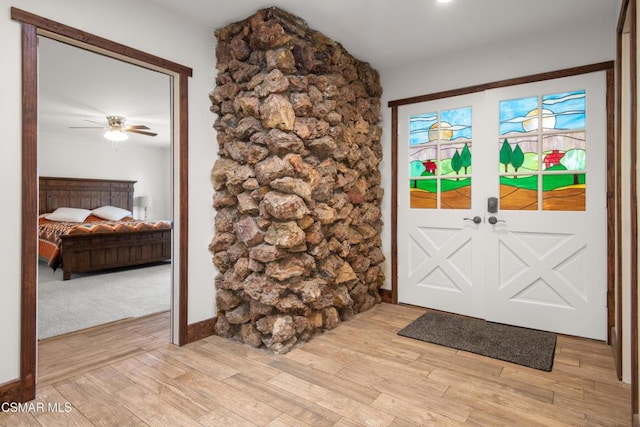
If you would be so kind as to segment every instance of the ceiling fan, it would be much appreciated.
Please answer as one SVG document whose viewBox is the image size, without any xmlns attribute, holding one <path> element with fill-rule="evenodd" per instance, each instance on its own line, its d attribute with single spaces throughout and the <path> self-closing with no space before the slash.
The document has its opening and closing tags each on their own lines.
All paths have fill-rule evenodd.
<svg viewBox="0 0 640 427">
<path fill-rule="evenodd" d="M 69 127 L 76 129 L 90 129 L 94 128 L 101 129 L 107 129 L 107 131 L 104 135 L 105 138 L 110 140 L 119 142 L 128 139 L 127 133 L 135 133 L 153 137 L 157 136 L 157 133 L 151 132 L 149 127 L 145 125 L 134 125 L 126 126 L 126 118 L 122 116 L 108 115 L 110 116 L 106 116 L 107 124 L 105 125 L 101 123 L 90 120 L 85 120 L 89 122 L 98 124 L 102 126 L 87 126 L 81 127 L 75 126 Z"/>
</svg>

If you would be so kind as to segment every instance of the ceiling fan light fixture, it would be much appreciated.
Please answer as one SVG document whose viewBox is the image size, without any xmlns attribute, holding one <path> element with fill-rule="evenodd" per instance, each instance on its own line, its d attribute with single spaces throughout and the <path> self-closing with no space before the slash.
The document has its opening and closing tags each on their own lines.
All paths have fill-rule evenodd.
<svg viewBox="0 0 640 427">
<path fill-rule="evenodd" d="M 111 141 L 113 146 L 117 149 L 118 143 L 128 140 L 128 136 L 126 133 L 125 118 L 121 116 L 107 116 L 107 120 L 110 128 L 103 136 L 108 140 Z"/>
<path fill-rule="evenodd" d="M 114 130 L 112 129 L 104 133 L 104 138 L 113 142 L 120 142 L 128 140 L 128 136 L 124 131 L 120 130 Z"/>
<path fill-rule="evenodd" d="M 118 143 L 129 139 L 128 133 L 133 133 L 153 137 L 157 136 L 159 134 L 152 132 L 148 126 L 140 124 L 138 125 L 126 126 L 126 119 L 122 116 L 108 115 L 110 116 L 106 116 L 107 120 L 107 126 L 102 125 L 102 123 L 89 120 L 88 121 L 102 126 L 79 126 L 81 127 L 74 126 L 69 128 L 85 129 L 94 128 L 100 128 L 108 130 L 103 135 L 104 138 L 112 142 L 112 144 L 116 149 Z"/>
</svg>

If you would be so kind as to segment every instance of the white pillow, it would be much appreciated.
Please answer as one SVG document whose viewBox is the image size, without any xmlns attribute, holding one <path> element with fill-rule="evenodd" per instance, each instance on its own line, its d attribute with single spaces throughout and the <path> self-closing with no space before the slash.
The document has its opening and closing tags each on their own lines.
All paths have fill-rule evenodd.
<svg viewBox="0 0 640 427">
<path fill-rule="evenodd" d="M 45 216 L 45 218 L 52 221 L 67 222 L 76 222 L 81 223 L 91 214 L 91 210 L 76 208 L 60 207 L 53 212 Z"/>
<path fill-rule="evenodd" d="M 96 216 L 107 220 L 116 221 L 120 220 L 125 217 L 133 217 L 132 212 L 124 209 L 112 206 L 103 206 L 92 210 L 91 213 Z"/>
</svg>

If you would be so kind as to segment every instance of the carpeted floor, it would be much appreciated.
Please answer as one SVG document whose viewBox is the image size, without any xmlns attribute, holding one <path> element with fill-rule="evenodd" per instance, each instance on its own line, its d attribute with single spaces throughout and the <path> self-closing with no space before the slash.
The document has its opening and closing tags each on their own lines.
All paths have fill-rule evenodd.
<svg viewBox="0 0 640 427">
<path fill-rule="evenodd" d="M 399 335 L 445 346 L 471 352 L 541 370 L 548 371 L 552 370 L 556 343 L 556 335 L 552 333 L 489 322 L 483 320 L 441 312 L 429 311 L 398 332 Z"/>
<path fill-rule="evenodd" d="M 39 263 L 38 294 L 38 338 L 42 339 L 126 318 L 137 317 L 170 309 L 171 289 L 171 264 L 167 263 L 148 266 L 113 270 L 101 273 L 74 274 L 71 280 L 63 282 L 61 269 L 55 272 L 43 263 Z"/>
</svg>

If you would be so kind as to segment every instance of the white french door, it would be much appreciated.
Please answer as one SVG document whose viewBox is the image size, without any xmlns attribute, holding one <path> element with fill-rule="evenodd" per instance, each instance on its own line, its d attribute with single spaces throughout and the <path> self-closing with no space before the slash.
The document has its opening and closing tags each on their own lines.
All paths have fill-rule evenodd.
<svg viewBox="0 0 640 427">
<path fill-rule="evenodd" d="M 489 150 L 478 150 L 476 145 L 480 140 L 477 130 L 483 121 L 481 116 L 484 94 L 480 93 L 445 99 L 402 107 L 399 111 L 398 130 L 399 134 L 398 165 L 398 266 L 399 276 L 398 297 L 400 302 L 478 317 L 485 316 L 483 281 L 484 273 L 484 262 L 481 258 L 484 250 L 484 225 L 473 221 L 476 216 L 484 220 L 483 213 L 478 208 L 482 203 L 483 192 L 477 186 L 475 165 L 483 155 L 487 155 Z M 452 111 L 462 108 L 468 120 L 463 126 L 472 128 L 472 136 L 463 139 L 472 152 L 473 168 L 467 178 L 471 184 L 460 197 L 462 199 L 455 209 L 449 209 L 450 201 L 438 189 L 457 180 L 460 176 L 439 175 L 443 165 L 442 154 L 449 146 L 449 135 L 453 135 L 437 128 L 437 124 L 451 119 L 435 117 L 441 112 Z M 411 145 L 407 142 L 413 137 L 421 137 L 431 140 L 412 149 L 418 153 L 412 156 L 419 159 L 430 179 L 412 180 L 412 162 L 415 170 L 416 159 L 409 163 Z M 410 118 L 422 117 L 426 121 L 424 129 L 412 127 Z M 421 183 L 430 184 L 436 191 L 423 192 L 419 188 Z M 429 146 L 441 132 L 444 137 L 440 146 Z M 454 144 L 455 149 L 459 149 L 461 144 Z"/>
<path fill-rule="evenodd" d="M 606 87 L 603 72 L 491 90 L 474 94 L 403 106 L 398 111 L 398 297 L 401 302 L 487 319 L 491 321 L 598 339 L 606 338 Z"/>
</svg>

